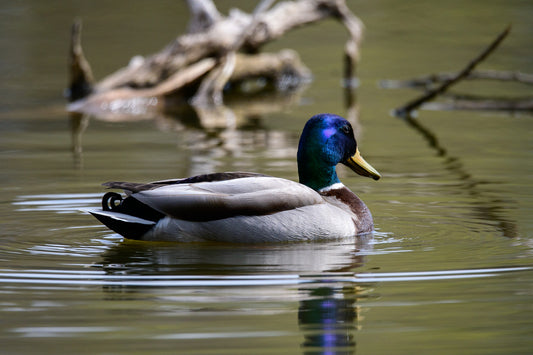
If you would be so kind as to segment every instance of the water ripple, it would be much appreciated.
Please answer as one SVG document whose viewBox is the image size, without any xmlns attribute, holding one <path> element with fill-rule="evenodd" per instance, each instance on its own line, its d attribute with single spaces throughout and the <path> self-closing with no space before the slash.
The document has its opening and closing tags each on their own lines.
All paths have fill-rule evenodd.
<svg viewBox="0 0 533 355">
<path fill-rule="evenodd" d="M 358 273 L 354 274 L 342 273 L 323 274 L 319 276 L 309 275 L 288 274 L 282 275 L 277 274 L 220 276 L 198 275 L 108 275 L 103 272 L 83 272 L 52 270 L 34 270 L 18 271 L 6 269 L 0 270 L 0 284 L 34 284 L 84 286 L 127 286 L 150 287 L 214 287 L 292 285 L 315 283 L 331 283 L 335 282 L 348 283 L 366 283 L 446 280 L 472 278 L 493 277 L 506 273 L 533 270 L 533 267 L 512 267 L 459 270 L 425 271 L 413 272 L 381 273 Z"/>
<path fill-rule="evenodd" d="M 101 193 L 78 193 L 74 194 L 53 194 L 31 195 L 27 195 L 19 196 L 13 205 L 17 206 L 17 211 L 50 211 L 60 213 L 78 213 L 76 212 L 87 210 L 89 206 L 93 206 L 99 204 L 101 199 Z"/>
</svg>

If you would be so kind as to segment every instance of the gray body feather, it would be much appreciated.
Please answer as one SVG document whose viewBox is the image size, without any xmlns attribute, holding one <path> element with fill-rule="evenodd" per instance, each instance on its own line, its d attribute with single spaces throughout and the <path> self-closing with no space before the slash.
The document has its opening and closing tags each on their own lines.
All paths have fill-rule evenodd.
<svg viewBox="0 0 533 355">
<path fill-rule="evenodd" d="M 187 183 L 181 180 L 156 182 L 148 184 L 116 183 L 109 183 L 105 185 L 115 188 L 119 187 L 127 190 L 128 195 L 162 214 L 164 217 L 155 222 L 149 221 L 142 222 L 142 218 L 113 211 L 92 211 L 96 217 L 113 218 L 125 223 L 130 218 L 132 223 L 150 225 L 154 225 L 137 239 L 145 240 L 200 241 L 248 242 L 253 243 L 267 242 L 308 241 L 351 237 L 368 230 L 361 230 L 360 217 L 340 200 L 333 196 L 325 196 L 304 185 L 289 180 L 266 176 L 249 176 L 227 180 Z M 341 188 L 360 200 L 341 184 Z"/>
</svg>

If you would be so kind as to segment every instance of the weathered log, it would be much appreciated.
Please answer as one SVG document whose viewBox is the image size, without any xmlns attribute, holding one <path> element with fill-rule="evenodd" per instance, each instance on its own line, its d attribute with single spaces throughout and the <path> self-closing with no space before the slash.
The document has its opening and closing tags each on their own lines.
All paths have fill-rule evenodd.
<svg viewBox="0 0 533 355">
<path fill-rule="evenodd" d="M 228 16 L 216 22 L 205 31 L 183 35 L 176 39 L 160 52 L 153 55 L 143 60 L 141 64 L 131 65 L 105 78 L 96 85 L 95 91 L 104 91 L 114 88 L 127 86 L 136 88 L 151 87 L 158 83 L 171 73 L 175 72 L 181 68 L 206 57 L 215 57 L 230 50 L 237 38 L 243 36 L 252 21 L 253 16 L 234 9 Z M 260 16 L 259 23 L 253 32 L 248 33 L 242 46 L 248 50 L 256 50 L 263 45 L 279 38 L 287 32 L 295 28 L 331 17 L 339 18 L 341 12 L 338 7 L 346 8 L 343 1 L 322 0 L 302 0 L 293 2 L 281 2 Z M 348 16 L 345 8 L 342 12 L 350 24 L 354 28 L 349 30 L 351 36 L 355 36 L 350 42 L 359 43 L 362 35 L 361 24 L 354 15 Z"/>
<path fill-rule="evenodd" d="M 194 33 L 204 31 L 218 21 L 219 21 L 223 18 L 211 0 L 187 0 L 187 4 L 188 4 L 191 15 L 191 19 L 188 25 L 187 32 L 190 33 Z"/>
<path fill-rule="evenodd" d="M 223 104 L 223 91 L 224 87 L 228 82 L 234 71 L 236 66 L 236 52 L 242 45 L 250 32 L 254 30 L 259 22 L 260 16 L 270 7 L 274 0 L 262 0 L 255 9 L 252 15 L 252 20 L 240 35 L 235 38 L 233 44 L 227 49 L 226 53 L 219 53 L 220 63 L 218 67 L 213 69 L 203 80 L 197 92 L 190 103 L 197 106 L 219 106 Z"/>
<path fill-rule="evenodd" d="M 192 16 L 188 33 L 178 37 L 161 51 L 145 58 L 139 56 L 133 58 L 128 66 L 118 70 L 92 86 L 92 90 L 83 102 L 77 102 L 69 106 L 71 110 L 80 110 L 88 108 L 95 112 L 107 107 L 126 107 L 131 111 L 131 103 L 125 104 L 124 100 L 134 99 L 140 104 L 152 102 L 151 97 L 162 97 L 174 94 L 185 87 L 192 90 L 198 90 L 196 94 L 197 101 L 210 95 L 218 98 L 214 103 L 221 102 L 222 89 L 228 81 L 234 84 L 250 79 L 261 77 L 273 83 L 275 87 L 282 89 L 309 81 L 310 72 L 300 61 L 294 52 L 285 51 L 277 54 L 255 54 L 265 44 L 277 39 L 292 29 L 328 18 L 334 18 L 340 20 L 348 30 L 349 36 L 345 49 L 345 75 L 355 75 L 355 65 L 357 61 L 359 44 L 362 38 L 363 24 L 347 7 L 344 0 L 309 0 L 283 1 L 270 8 L 271 1 L 264 0 L 253 14 L 244 13 L 238 10 L 232 10 L 226 18 L 220 14 L 211 0 L 188 1 Z M 256 55 L 244 57 L 238 51 Z M 71 95 L 70 100 L 80 99 Z M 147 100 L 136 100 L 145 97 Z M 116 99 L 122 102 L 117 104 Z"/>
<path fill-rule="evenodd" d="M 217 61 L 212 58 L 206 58 L 177 72 L 159 85 L 152 88 L 136 89 L 126 87 L 104 92 L 97 92 L 81 100 L 71 103 L 68 107 L 69 111 L 87 113 L 102 116 L 109 120 L 123 120 L 130 116 L 149 116 L 166 108 L 166 97 L 194 83 L 198 86 L 200 79 L 216 65 Z M 280 73 L 288 74 L 295 72 L 308 83 L 310 79 L 310 71 L 301 63 L 298 54 L 291 50 L 283 50 L 278 53 L 263 53 L 255 55 L 236 54 L 236 68 L 229 79 L 237 84 L 245 79 L 258 78 L 270 79 L 278 86 L 286 85 L 283 78 L 279 77 Z M 168 99 L 175 103 L 176 97 Z"/>
</svg>

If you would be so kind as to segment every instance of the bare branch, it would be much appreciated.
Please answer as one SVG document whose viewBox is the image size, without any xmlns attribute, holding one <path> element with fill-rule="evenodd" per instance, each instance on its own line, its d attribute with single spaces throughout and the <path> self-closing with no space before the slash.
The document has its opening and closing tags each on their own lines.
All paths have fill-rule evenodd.
<svg viewBox="0 0 533 355">
<path fill-rule="evenodd" d="M 309 81 L 311 77 L 309 69 L 302 64 L 296 52 L 287 50 L 275 54 L 257 53 L 261 46 L 280 37 L 292 29 L 329 18 L 340 20 L 348 30 L 349 38 L 345 47 L 346 78 L 351 79 L 355 74 L 355 67 L 359 54 L 359 47 L 363 30 L 362 22 L 350 12 L 344 0 L 304 0 L 282 1 L 271 7 L 275 0 L 262 0 L 251 15 L 238 10 L 232 10 L 228 16 L 221 16 L 212 0 L 188 0 L 192 15 L 189 33 L 180 36 L 159 52 L 145 58 L 138 56 L 134 57 L 127 66 L 106 77 L 93 86 L 90 93 L 77 97 L 78 101 L 68 106 L 69 110 L 94 114 L 145 115 L 151 110 L 170 108 L 169 104 L 220 105 L 223 100 L 223 90 L 230 81 L 232 88 L 241 86 L 244 81 L 262 78 L 256 82 L 267 83 L 262 87 L 274 87 L 281 90 L 291 89 Z M 194 99 L 189 101 L 192 92 L 196 92 Z"/>
<path fill-rule="evenodd" d="M 187 29 L 188 33 L 194 33 L 204 31 L 206 30 L 214 24 L 222 19 L 221 15 L 214 4 L 211 0 L 187 0 L 188 7 L 191 14 L 191 19 L 188 25 Z"/>
<path fill-rule="evenodd" d="M 424 108 L 436 110 L 485 110 L 508 111 L 529 111 L 533 110 L 533 98 L 528 98 L 524 99 L 480 99 L 472 100 L 460 99 L 447 102 L 436 102 L 425 104 Z"/>
<path fill-rule="evenodd" d="M 94 81 L 91 68 L 83 53 L 81 45 L 81 35 L 82 23 L 80 19 L 76 19 L 73 24 L 71 30 L 71 39 L 69 57 L 69 91 L 67 95 L 70 102 L 86 96 L 91 92 Z"/>
<path fill-rule="evenodd" d="M 510 31 L 511 26 L 508 26 L 505 30 L 500 33 L 497 38 L 476 57 L 463 69 L 455 76 L 443 82 L 441 85 L 418 98 L 401 107 L 394 110 L 394 115 L 401 117 L 409 116 L 411 112 L 419 107 L 426 102 L 445 92 L 448 88 L 468 76 L 476 66 L 492 53 L 506 37 Z"/>
<path fill-rule="evenodd" d="M 240 37 L 245 39 L 240 47 L 250 50 L 256 50 L 263 45 L 279 38 L 287 32 L 301 26 L 328 18 L 338 18 L 350 24 L 349 33 L 356 38 L 355 43 L 359 43 L 362 31 L 362 25 L 354 16 L 350 16 L 348 8 L 341 8 L 345 1 L 337 0 L 300 0 L 281 2 L 258 16 L 258 22 L 251 33 L 247 33 L 253 20 L 253 15 L 234 10 L 229 15 L 216 22 L 205 31 L 183 35 L 177 38 L 160 52 L 148 57 L 139 65 L 131 65 L 112 74 L 97 84 L 96 91 L 104 91 L 114 88 L 127 86 L 139 88 L 155 86 L 168 75 L 188 65 L 206 57 L 218 57 L 225 54 L 234 47 Z"/>
<path fill-rule="evenodd" d="M 387 89 L 412 88 L 419 88 L 428 90 L 437 85 L 448 80 L 450 80 L 458 75 L 457 73 L 442 72 L 444 73 L 438 73 L 407 80 L 384 80 L 380 81 L 380 87 Z M 506 71 L 484 70 L 474 70 L 462 80 L 493 80 L 515 82 L 528 85 L 533 85 L 533 75 L 517 71 Z"/>
<path fill-rule="evenodd" d="M 221 60 L 219 67 L 212 71 L 204 80 L 195 96 L 192 98 L 191 103 L 196 106 L 215 105 L 223 105 L 223 99 L 222 90 L 230 78 L 235 68 L 236 60 L 236 51 L 241 47 L 249 33 L 252 32 L 259 22 L 259 16 L 270 7 L 274 0 L 262 0 L 258 5 L 254 11 L 252 21 L 248 26 L 235 40 L 235 41 Z"/>
</svg>

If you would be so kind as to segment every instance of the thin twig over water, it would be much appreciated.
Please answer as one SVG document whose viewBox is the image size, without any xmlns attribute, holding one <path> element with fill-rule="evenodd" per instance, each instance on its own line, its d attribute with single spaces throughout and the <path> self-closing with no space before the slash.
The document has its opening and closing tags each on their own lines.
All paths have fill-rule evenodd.
<svg viewBox="0 0 533 355">
<path fill-rule="evenodd" d="M 450 87 L 468 76 L 476 66 L 491 54 L 506 37 L 509 33 L 512 26 L 508 26 L 505 30 L 500 33 L 497 38 L 476 57 L 468 63 L 468 65 L 453 77 L 445 81 L 439 86 L 416 99 L 399 108 L 397 108 L 393 111 L 395 116 L 402 117 L 410 116 L 411 112 L 419 107 L 426 102 L 445 92 Z"/>
</svg>

